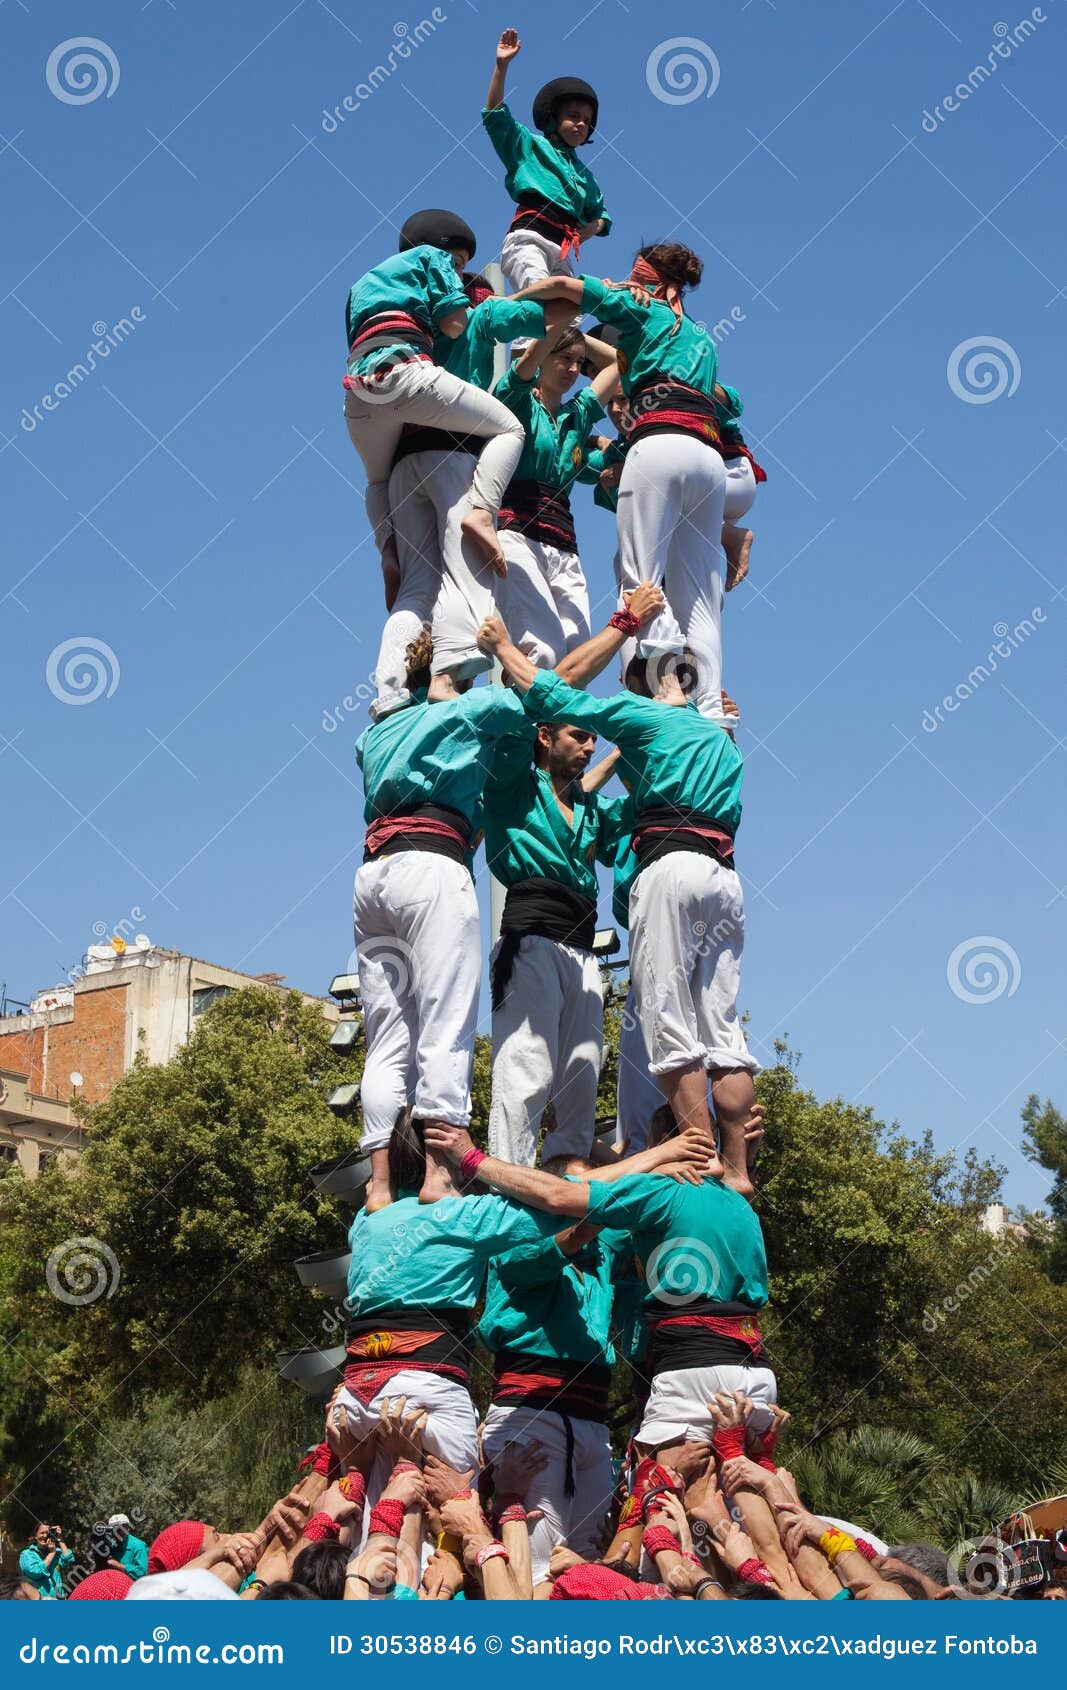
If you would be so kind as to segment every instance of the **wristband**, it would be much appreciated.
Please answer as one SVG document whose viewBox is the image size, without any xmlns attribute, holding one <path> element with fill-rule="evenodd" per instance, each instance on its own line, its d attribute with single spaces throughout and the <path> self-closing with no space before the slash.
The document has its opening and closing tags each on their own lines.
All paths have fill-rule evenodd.
<svg viewBox="0 0 1067 1690">
<path fill-rule="evenodd" d="M 857 1550 L 856 1541 L 848 1534 L 836 1528 L 831 1528 L 822 1534 L 819 1540 L 819 1546 L 833 1569 L 840 1554 Z"/>
<path fill-rule="evenodd" d="M 298 1475 L 306 1467 L 310 1467 L 311 1471 L 332 1481 L 340 1476 L 340 1463 L 326 1441 L 322 1441 L 302 1458 L 298 1465 Z"/>
<path fill-rule="evenodd" d="M 472 1180 L 476 1177 L 478 1168 L 487 1157 L 487 1152 L 474 1147 L 464 1155 L 459 1164 L 458 1171 L 460 1177 L 464 1182 Z"/>
<path fill-rule="evenodd" d="M 855 1541 L 856 1548 L 868 1562 L 873 1563 L 878 1557 L 878 1553 L 873 1546 L 866 1540 L 858 1537 Z"/>
<path fill-rule="evenodd" d="M 722 1590 L 723 1588 L 720 1582 L 709 1576 L 698 1581 L 693 1591 L 693 1599 L 701 1599 L 704 1591 L 709 1588 L 716 1588 Z"/>
<path fill-rule="evenodd" d="M 404 1513 L 404 1504 L 398 1499 L 390 1499 L 382 1498 L 371 1511 L 369 1526 L 369 1536 L 378 1533 L 395 1538 L 399 1537 L 403 1525 Z"/>
<path fill-rule="evenodd" d="M 362 1509 L 365 1505 L 366 1497 L 366 1482 L 363 1474 L 357 1470 L 353 1470 L 342 1478 L 339 1482 L 339 1488 L 349 1501 L 357 1505 Z"/>
<path fill-rule="evenodd" d="M 641 625 L 639 618 L 626 607 L 617 611 L 609 618 L 608 625 L 628 636 L 632 636 L 638 632 Z"/>
<path fill-rule="evenodd" d="M 309 1541 L 338 1540 L 340 1533 L 340 1526 L 327 1512 L 319 1512 L 307 1521 L 303 1529 L 303 1537 Z"/>
<path fill-rule="evenodd" d="M 497 1517 L 498 1528 L 510 1523 L 527 1523 L 527 1511 L 521 1503 L 512 1503 L 504 1508 Z"/>
<path fill-rule="evenodd" d="M 437 1550 L 453 1555 L 457 1559 L 462 1560 L 462 1538 L 456 1534 L 442 1530 L 437 1534 L 435 1542 Z"/>
<path fill-rule="evenodd" d="M 683 1552 L 683 1559 L 687 1560 L 702 1570 L 704 1570 L 704 1563 L 694 1551 Z"/>
<path fill-rule="evenodd" d="M 717 1428 L 713 1435 L 713 1446 L 719 1462 L 745 1455 L 744 1442 L 745 1435 L 743 1426 L 733 1426 L 724 1428 Z"/>
<path fill-rule="evenodd" d="M 737 1573 L 737 1578 L 742 1581 L 772 1585 L 774 1581 L 769 1569 L 763 1561 L 755 1557 L 750 1557 L 740 1564 Z"/>
<path fill-rule="evenodd" d="M 768 1454 L 758 1458 L 757 1465 L 773 1474 L 777 1473 L 778 1467 Z"/>
<path fill-rule="evenodd" d="M 405 1459 L 401 1459 L 396 1462 L 392 1471 L 390 1482 L 399 1475 L 408 1472 L 422 1472 L 417 1463 Z"/>
<path fill-rule="evenodd" d="M 680 1549 L 678 1540 L 670 1529 L 662 1525 L 648 1525 L 642 1535 L 642 1546 L 652 1560 L 660 1553 L 671 1551 L 677 1553 Z"/>
<path fill-rule="evenodd" d="M 511 1560 L 507 1550 L 503 1544 L 497 1540 L 493 1540 L 481 1548 L 475 1556 L 475 1564 L 478 1569 L 483 1568 L 487 1561 L 496 1558 L 502 1558 L 507 1564 Z"/>
</svg>

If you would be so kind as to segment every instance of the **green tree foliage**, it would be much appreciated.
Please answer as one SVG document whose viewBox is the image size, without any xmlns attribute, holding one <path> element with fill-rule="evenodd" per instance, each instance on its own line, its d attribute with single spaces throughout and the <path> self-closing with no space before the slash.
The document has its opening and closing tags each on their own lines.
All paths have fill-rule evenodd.
<svg viewBox="0 0 1067 1690">
<path fill-rule="evenodd" d="M 1024 1130 L 1023 1149 L 1029 1157 L 1054 1175 L 1053 1184 L 1048 1201 L 1052 1224 L 1052 1230 L 1045 1247 L 1047 1270 L 1061 1283 L 1067 1281 L 1067 1120 L 1047 1098 L 1042 1106 L 1036 1094 L 1032 1094 L 1027 1100 L 1022 1112 Z"/>
</svg>

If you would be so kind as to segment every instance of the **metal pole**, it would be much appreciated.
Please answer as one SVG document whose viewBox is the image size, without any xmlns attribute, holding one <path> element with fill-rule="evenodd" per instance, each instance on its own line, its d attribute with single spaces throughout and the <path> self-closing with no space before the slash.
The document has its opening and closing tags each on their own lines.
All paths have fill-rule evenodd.
<svg viewBox="0 0 1067 1690">
<path fill-rule="evenodd" d="M 505 888 L 494 875 L 490 874 L 490 948 L 494 945 L 499 937 L 505 897 Z M 505 286 L 503 274 L 498 263 L 487 264 L 483 273 L 497 296 L 505 296 Z M 493 378 L 495 383 L 504 374 L 507 362 L 504 345 L 498 343 L 495 348 Z M 489 676 L 490 684 L 502 685 L 502 669 L 495 661 Z"/>
</svg>

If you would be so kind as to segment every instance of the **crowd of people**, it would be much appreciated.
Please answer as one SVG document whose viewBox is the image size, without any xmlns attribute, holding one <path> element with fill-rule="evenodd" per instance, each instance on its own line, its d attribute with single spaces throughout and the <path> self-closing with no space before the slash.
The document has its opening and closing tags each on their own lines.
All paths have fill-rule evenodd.
<svg viewBox="0 0 1067 1690">
<path fill-rule="evenodd" d="M 367 473 L 366 509 L 381 560 L 386 606 L 369 727 L 358 743 L 367 824 L 353 907 L 366 1046 L 361 1098 L 368 1185 L 351 1229 L 344 1372 L 306 1471 L 254 1529 L 233 1534 L 192 1519 L 168 1525 L 148 1547 L 146 1570 L 115 1554 L 66 1593 L 74 1597 L 242 1596 L 259 1599 L 941 1599 L 962 1593 L 944 1555 L 927 1545 L 888 1546 L 875 1529 L 813 1514 L 774 1455 L 785 1422 L 759 1326 L 769 1289 L 763 1235 L 752 1203 L 763 1122 L 737 1003 L 745 914 L 735 859 L 742 775 L 737 708 L 723 688 L 723 596 L 746 577 L 753 535 L 742 523 L 763 477 L 739 430 L 740 396 L 719 382 L 715 340 L 685 309 L 702 261 L 676 241 L 644 246 L 623 283 L 575 273 L 573 259 L 612 228 L 601 190 L 581 154 L 596 132 L 599 98 L 584 80 L 559 77 L 536 95 L 531 130 L 504 103 L 506 73 L 522 44 L 509 29 L 500 37 L 483 120 L 516 209 L 500 253 L 507 298 L 471 269 L 478 240 L 462 216 L 425 209 L 403 223 L 399 248 L 354 284 L 347 305 L 346 426 Z M 614 1142 L 596 1132 L 605 1027 L 595 939 L 599 862 L 614 873 L 614 917 L 629 935 L 630 991 L 622 1022 Z M 493 1063 L 487 1154 L 467 1134 L 483 948 L 471 865 L 483 837 L 487 864 L 507 893 L 490 967 Z M 612 613 L 595 633 L 569 496 L 584 481 L 617 529 Z M 67 1549 L 43 1527 L 17 1581 L 22 1594 L 63 1595 Z M 493 1359 L 491 1398 L 480 1424 L 470 1389 L 476 1334 Z M 612 1381 L 628 1365 L 633 1382 L 620 1444 Z M 618 659 L 623 689 L 597 698 L 585 686 Z M 496 347 L 510 341 L 511 364 L 494 380 Z M 474 683 L 497 663 L 505 684 Z M 613 748 L 593 765 L 598 734 Z"/>
</svg>

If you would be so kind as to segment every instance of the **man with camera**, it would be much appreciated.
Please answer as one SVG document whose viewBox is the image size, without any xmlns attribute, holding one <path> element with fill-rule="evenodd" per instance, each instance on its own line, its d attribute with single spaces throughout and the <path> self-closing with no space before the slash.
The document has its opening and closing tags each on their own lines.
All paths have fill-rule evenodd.
<svg viewBox="0 0 1067 1690">
<path fill-rule="evenodd" d="M 35 1588 L 42 1599 L 63 1599 L 66 1595 L 63 1580 L 63 1573 L 74 1565 L 74 1555 L 64 1542 L 62 1527 L 43 1522 L 38 1525 L 32 1543 L 20 1553 L 19 1566 L 22 1577 Z"/>
</svg>

